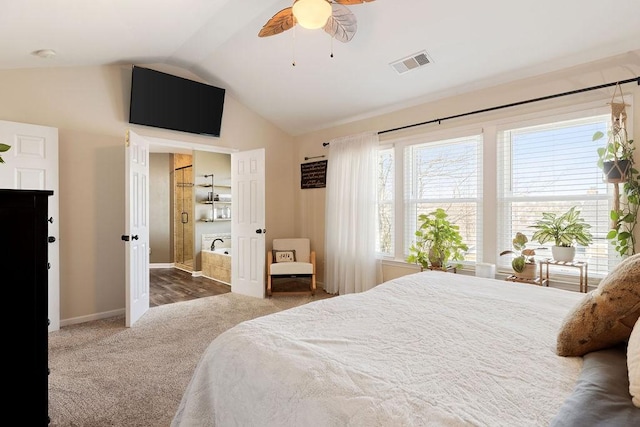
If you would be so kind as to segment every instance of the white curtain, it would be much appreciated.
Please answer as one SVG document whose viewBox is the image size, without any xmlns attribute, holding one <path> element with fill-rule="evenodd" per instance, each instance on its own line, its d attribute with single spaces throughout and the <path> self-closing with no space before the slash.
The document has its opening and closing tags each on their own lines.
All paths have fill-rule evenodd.
<svg viewBox="0 0 640 427">
<path fill-rule="evenodd" d="M 376 168 L 377 150 L 379 143 L 378 135 L 375 131 L 362 134 L 330 140 L 327 173 L 326 199 L 325 264 L 324 287 L 328 293 L 343 294 L 361 292 L 373 288 L 376 284 L 375 220 L 376 198 Z"/>
</svg>

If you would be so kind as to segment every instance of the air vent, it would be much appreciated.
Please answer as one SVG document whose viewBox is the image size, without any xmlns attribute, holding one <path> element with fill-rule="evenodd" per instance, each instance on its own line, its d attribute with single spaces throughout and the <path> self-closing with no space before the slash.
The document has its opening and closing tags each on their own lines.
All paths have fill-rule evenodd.
<svg viewBox="0 0 640 427">
<path fill-rule="evenodd" d="M 410 56 L 391 63 L 390 64 L 398 74 L 403 74 L 409 71 L 419 68 L 428 64 L 432 62 L 425 51 L 420 52 Z"/>
</svg>

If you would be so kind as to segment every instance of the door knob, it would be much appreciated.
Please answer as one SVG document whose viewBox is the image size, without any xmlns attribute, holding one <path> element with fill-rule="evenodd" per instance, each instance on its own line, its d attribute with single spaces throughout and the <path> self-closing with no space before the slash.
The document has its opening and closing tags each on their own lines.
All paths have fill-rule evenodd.
<svg viewBox="0 0 640 427">
<path fill-rule="evenodd" d="M 48 242 L 50 243 L 54 243 L 56 240 L 57 239 L 53 236 L 48 236 Z"/>
<path fill-rule="evenodd" d="M 258 234 L 266 234 L 266 229 L 257 229 L 256 232 Z"/>
</svg>

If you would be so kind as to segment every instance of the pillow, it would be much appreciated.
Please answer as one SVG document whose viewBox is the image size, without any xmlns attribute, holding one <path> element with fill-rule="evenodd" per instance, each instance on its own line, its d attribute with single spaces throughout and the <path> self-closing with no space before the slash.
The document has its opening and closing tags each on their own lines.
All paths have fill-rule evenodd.
<svg viewBox="0 0 640 427">
<path fill-rule="evenodd" d="M 626 364 L 626 351 L 624 343 L 611 348 L 591 352 L 584 356 L 583 367 L 573 391 L 564 402 L 556 415 L 549 425 L 551 427 L 583 427 L 587 426 L 618 427 L 640 426 L 640 410 L 632 404 L 628 391 L 628 384 Z"/>
<path fill-rule="evenodd" d="M 272 250 L 273 256 L 273 262 L 277 263 L 288 262 L 294 262 L 296 261 L 295 254 L 295 250 Z"/>
<path fill-rule="evenodd" d="M 609 347 L 626 340 L 630 337 L 633 326 L 640 316 L 640 254 L 635 254 L 623 260 L 602 280 L 597 288 L 586 295 L 565 317 L 558 333 L 556 353 L 561 356 L 582 356 L 589 352 Z"/>
<path fill-rule="evenodd" d="M 627 354 L 627 360 L 629 383 L 629 393 L 631 394 L 633 403 L 636 407 L 640 408 L 640 318 L 635 324 L 628 343 Z"/>
</svg>

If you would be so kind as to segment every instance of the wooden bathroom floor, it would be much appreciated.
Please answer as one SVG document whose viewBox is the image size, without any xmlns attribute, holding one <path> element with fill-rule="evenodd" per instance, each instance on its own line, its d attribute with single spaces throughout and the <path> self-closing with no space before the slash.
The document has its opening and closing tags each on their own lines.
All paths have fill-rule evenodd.
<svg viewBox="0 0 640 427">
<path fill-rule="evenodd" d="M 230 286 L 217 281 L 202 277 L 194 277 L 188 272 L 175 268 L 152 268 L 150 271 L 150 307 L 217 295 L 230 292 Z"/>
<path fill-rule="evenodd" d="M 150 271 L 150 307 L 218 295 L 230 292 L 230 286 L 214 280 L 203 277 L 194 277 L 188 272 L 175 268 L 152 268 Z M 305 291 L 309 289 L 309 283 L 308 279 L 275 279 L 272 286 L 273 292 L 284 291 Z M 322 288 L 317 288 L 316 295 L 324 297 L 329 297 L 333 295 L 326 294 Z"/>
</svg>

